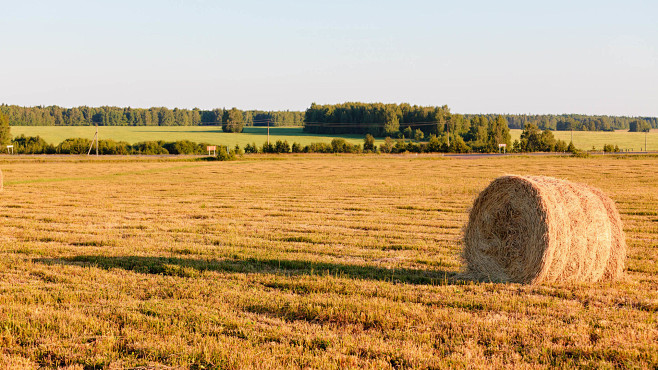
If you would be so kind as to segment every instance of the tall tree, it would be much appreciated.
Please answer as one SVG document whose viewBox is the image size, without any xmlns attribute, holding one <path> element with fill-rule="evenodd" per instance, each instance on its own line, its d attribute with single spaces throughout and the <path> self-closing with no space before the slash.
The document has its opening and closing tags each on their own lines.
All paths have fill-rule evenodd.
<svg viewBox="0 0 658 370">
<path fill-rule="evenodd" d="M 634 120 L 629 123 L 629 131 L 632 132 L 649 132 L 651 128 L 651 127 L 647 122 L 640 120 Z"/>
<path fill-rule="evenodd" d="M 1 112 L 0 113 L 0 145 L 6 145 L 10 143 L 12 138 L 10 131 L 9 118 L 8 116 Z"/>
<path fill-rule="evenodd" d="M 534 123 L 526 123 L 525 127 L 520 137 L 520 151 L 526 152 L 530 152 L 539 151 L 541 147 L 541 130 Z"/>
<path fill-rule="evenodd" d="M 483 116 L 474 116 L 471 121 L 469 131 L 464 135 L 464 139 L 473 150 L 478 152 L 486 150 L 485 146 L 487 145 L 487 128 L 490 124 L 488 119 Z"/>
<path fill-rule="evenodd" d="M 222 121 L 222 131 L 227 132 L 239 133 L 243 131 L 244 123 L 244 116 L 242 111 L 236 108 L 229 109 L 231 110 L 224 111 Z"/>
<path fill-rule="evenodd" d="M 364 139 L 363 150 L 366 152 L 374 152 L 376 148 L 375 147 L 375 141 L 374 137 L 370 134 L 366 134 L 365 138 Z"/>
<path fill-rule="evenodd" d="M 508 124 L 504 117 L 499 115 L 493 120 L 489 121 L 488 131 L 487 129 L 489 151 L 494 151 L 498 150 L 498 144 L 505 144 L 509 147 L 511 147 L 511 136 L 509 130 Z"/>
<path fill-rule="evenodd" d="M 390 116 L 389 116 L 384 126 L 383 130 L 383 134 L 387 136 L 392 135 L 398 133 L 400 128 L 398 116 L 392 115 Z"/>
</svg>

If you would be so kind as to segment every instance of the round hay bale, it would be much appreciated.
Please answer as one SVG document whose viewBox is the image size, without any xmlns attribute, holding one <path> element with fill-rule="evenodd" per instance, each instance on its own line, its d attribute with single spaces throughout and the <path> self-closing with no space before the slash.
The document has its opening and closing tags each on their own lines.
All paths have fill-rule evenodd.
<svg viewBox="0 0 658 370">
<path fill-rule="evenodd" d="M 495 179 L 475 200 L 464 235 L 465 246 L 462 255 L 467 265 L 466 275 L 471 278 L 501 282 L 535 283 L 552 282 L 593 282 L 605 279 L 615 279 L 621 276 L 624 266 L 626 246 L 620 218 L 613 201 L 597 189 L 585 185 L 543 176 L 520 176 L 510 175 Z"/>
</svg>

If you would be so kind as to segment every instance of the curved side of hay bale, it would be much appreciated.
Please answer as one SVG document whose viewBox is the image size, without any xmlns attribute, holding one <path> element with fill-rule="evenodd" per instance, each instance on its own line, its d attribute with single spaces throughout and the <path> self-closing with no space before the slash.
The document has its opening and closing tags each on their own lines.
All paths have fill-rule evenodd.
<svg viewBox="0 0 658 370">
<path fill-rule="evenodd" d="M 3 175 L 2 171 L 0 169 L 0 191 L 2 191 L 4 186 L 4 182 Z"/>
<path fill-rule="evenodd" d="M 616 211 L 614 203 L 598 191 L 593 191 L 591 187 L 543 176 L 503 176 L 493 181 L 475 200 L 464 235 L 465 246 L 462 256 L 467 265 L 467 276 L 475 279 L 508 282 L 532 283 L 574 281 L 590 282 L 617 277 L 623 266 L 611 261 L 624 259 L 619 256 L 624 253 L 620 248 L 615 248 L 612 244 L 623 242 L 623 234 L 618 234 L 622 223 L 611 219 L 608 208 Z"/>
<path fill-rule="evenodd" d="M 603 280 L 614 280 L 622 277 L 625 266 L 627 248 L 625 234 L 620 216 L 614 201 L 597 188 L 591 187 L 589 189 L 599 197 L 605 206 L 611 224 L 613 240 L 612 241 L 610 257 L 604 273 Z"/>
</svg>

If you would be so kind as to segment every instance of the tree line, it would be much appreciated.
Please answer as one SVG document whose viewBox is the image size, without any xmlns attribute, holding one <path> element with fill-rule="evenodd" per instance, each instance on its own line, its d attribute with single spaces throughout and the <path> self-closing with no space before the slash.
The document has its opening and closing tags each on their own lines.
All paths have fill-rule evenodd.
<svg viewBox="0 0 658 370">
<path fill-rule="evenodd" d="M 431 133 L 428 140 L 423 140 L 422 131 L 406 129 L 403 136 L 396 139 L 387 136 L 380 145 L 376 145 L 375 137 L 370 134 L 366 134 L 363 140 L 363 144 L 352 144 L 343 138 L 335 138 L 329 143 L 313 143 L 303 146 L 295 142 L 291 144 L 286 141 L 278 140 L 274 143 L 266 143 L 259 147 L 254 143 L 245 145 L 244 153 L 382 153 L 465 153 L 472 152 L 474 141 L 470 140 L 467 144 L 461 135 L 456 135 L 451 138 L 447 135 L 437 136 Z M 541 130 L 532 124 L 528 124 L 522 133 L 520 139 L 515 141 L 507 151 L 516 153 L 531 152 L 578 152 L 572 142 L 568 144 L 562 140 L 556 140 L 550 130 Z M 479 124 L 473 127 L 479 127 L 472 132 L 480 131 L 485 123 L 488 130 L 492 130 L 487 137 L 494 135 L 496 129 L 502 122 L 503 118 L 501 117 L 489 122 L 484 118 L 478 118 Z M 494 151 L 487 141 L 483 141 L 482 145 L 490 152 Z"/>
<path fill-rule="evenodd" d="M 92 107 L 83 106 L 70 108 L 51 106 L 24 107 L 15 105 L 0 104 L 0 111 L 8 116 L 10 125 L 68 126 L 81 125 L 122 126 L 175 126 L 220 125 L 227 123 L 226 112 L 233 112 L 234 121 L 239 121 L 241 126 L 305 126 L 306 132 L 326 134 L 361 134 L 370 133 L 380 137 L 393 136 L 410 126 L 414 129 L 419 128 L 427 135 L 431 134 L 440 135 L 446 123 L 458 125 L 461 123 L 451 123 L 453 116 L 447 106 L 425 107 L 407 104 L 357 103 L 348 103 L 328 105 L 319 105 L 314 103 L 305 111 L 274 111 L 229 109 L 219 108 L 210 110 L 157 107 L 147 108 L 116 107 L 112 106 Z M 638 130 L 658 128 L 658 117 L 593 116 L 574 114 L 550 115 L 514 115 L 504 114 L 503 117 L 511 129 L 523 129 L 529 122 L 543 130 L 571 130 L 606 131 L 618 129 Z M 499 115 L 491 114 L 468 115 L 455 118 L 470 121 L 476 118 L 482 117 L 492 121 Z"/>
<path fill-rule="evenodd" d="M 211 144 L 205 143 L 198 143 L 187 140 L 181 140 L 172 142 L 158 141 L 145 141 L 132 144 L 123 141 L 107 140 L 98 140 L 98 153 L 101 155 L 159 155 L 176 154 L 199 155 L 207 154 L 207 147 Z M 87 154 L 91 147 L 91 153 L 96 153 L 96 144 L 87 138 L 69 138 L 56 145 L 47 143 L 44 139 L 38 136 L 29 136 L 21 135 L 10 141 L 16 154 Z M 239 147 L 231 148 L 219 145 L 217 146 L 218 156 L 221 158 L 242 153 Z"/>
<path fill-rule="evenodd" d="M 363 134 L 368 133 L 378 136 L 394 136 L 408 127 L 419 128 L 426 134 L 438 135 L 454 126 L 458 129 L 466 123 L 472 123 L 479 119 L 494 120 L 501 115 L 510 129 L 524 129 L 528 124 L 532 124 L 542 130 L 610 131 L 620 129 L 635 131 L 635 127 L 658 128 L 658 117 L 638 117 L 572 114 L 548 115 L 472 114 L 459 115 L 451 114 L 447 106 L 425 107 L 405 104 L 361 103 L 348 103 L 324 105 L 313 104 L 305 111 L 305 131 L 313 133 L 334 134 Z"/>
<path fill-rule="evenodd" d="M 447 106 L 421 106 L 406 104 L 360 103 L 356 102 L 350 102 L 341 104 L 319 105 L 314 103 L 305 111 L 304 120 L 304 131 L 311 133 L 326 134 L 371 134 L 375 136 L 393 136 L 407 128 L 419 129 L 426 134 L 439 134 L 443 132 L 445 124 L 450 119 L 450 112 Z"/>
<path fill-rule="evenodd" d="M 529 115 L 525 114 L 519 115 L 513 115 L 505 114 L 503 115 L 511 129 L 521 129 L 525 128 L 527 124 L 533 124 L 542 130 L 565 131 L 598 131 L 631 130 L 635 126 L 639 125 L 643 127 L 646 125 L 650 128 L 658 128 L 658 117 L 639 117 L 617 116 L 595 115 L 568 114 L 556 115 Z M 465 115 L 468 119 L 478 116 L 483 116 L 491 119 L 496 115 L 486 114 L 484 115 Z"/>
<path fill-rule="evenodd" d="M 405 104 L 363 103 L 344 103 L 332 105 L 321 105 L 313 104 L 306 110 L 304 131 L 312 133 L 331 134 L 369 134 L 373 136 L 388 137 L 392 140 L 397 139 L 413 139 L 417 141 L 427 139 L 431 142 L 437 141 L 450 146 L 450 142 L 463 143 L 463 147 L 470 151 L 487 152 L 499 151 L 499 143 L 511 147 L 511 138 L 507 121 L 501 116 L 488 117 L 483 115 L 470 117 L 458 114 L 451 114 L 448 106 L 421 106 Z M 431 151 L 440 151 L 430 144 Z"/>
<path fill-rule="evenodd" d="M 302 126 L 303 122 L 304 112 L 298 111 L 276 111 L 225 109 L 202 110 L 197 108 L 191 109 L 171 109 L 164 107 L 140 108 L 106 106 L 98 107 L 90 107 L 84 106 L 69 108 L 65 108 L 57 106 L 46 106 L 26 107 L 2 104 L 0 108 L 0 112 L 8 116 L 10 125 L 49 126 L 67 126 L 88 125 L 111 126 L 178 126 L 219 125 L 223 123 L 223 118 L 227 111 L 239 111 L 242 123 L 247 126 L 266 126 L 268 122 L 272 126 Z"/>
<path fill-rule="evenodd" d="M 232 147 L 217 145 L 217 159 L 229 160 L 246 153 L 403 153 L 468 153 L 474 150 L 458 134 L 452 139 L 445 135 L 441 137 L 431 134 L 428 140 L 422 142 L 421 131 L 416 129 L 411 139 L 405 137 L 394 139 L 387 137 L 379 145 L 375 145 L 376 141 L 373 135 L 366 134 L 362 144 L 353 144 L 342 138 L 335 138 L 329 143 L 320 142 L 303 145 L 296 142 L 290 143 L 284 140 L 278 140 L 272 143 L 267 142 L 260 146 L 255 143 L 247 144 L 243 149 L 238 145 Z M 164 155 L 171 154 L 204 155 L 209 144 L 192 142 L 188 140 L 181 140 L 173 142 L 157 141 L 147 141 L 131 144 L 122 141 L 100 140 L 98 144 L 98 153 L 102 155 Z M 95 145 L 87 138 L 69 138 L 57 145 L 49 144 L 39 136 L 31 137 L 21 135 L 10 141 L 16 154 L 86 154 L 91 147 L 91 152 L 95 154 Z M 515 153 L 534 152 L 564 152 L 581 153 L 572 144 L 555 138 L 551 130 L 541 130 L 533 124 L 528 124 L 520 136 L 507 151 Z M 607 143 L 604 147 L 605 152 L 620 152 L 619 147 Z"/>
<path fill-rule="evenodd" d="M 505 151 L 521 153 L 541 151 L 548 152 L 578 152 L 572 143 L 568 144 L 562 140 L 556 140 L 551 130 L 541 130 L 532 124 L 528 124 L 522 133 L 520 138 L 510 145 L 511 138 L 503 116 L 498 116 L 491 120 L 484 117 L 478 117 L 473 120 L 472 124 L 462 116 L 456 116 L 460 118 L 453 127 L 453 133 L 444 132 L 439 135 L 432 133 L 426 138 L 421 128 L 412 129 L 410 124 L 394 139 L 388 135 L 379 146 L 375 145 L 375 137 L 370 134 L 366 134 L 361 145 L 348 143 L 344 138 L 335 138 L 329 143 L 314 143 L 303 146 L 297 143 L 290 144 L 286 141 L 278 141 L 272 144 L 266 143 L 260 148 L 255 143 L 247 145 L 244 150 L 247 153 L 402 153 L 406 152 L 417 153 L 458 153 L 481 152 L 496 152 L 501 150 L 498 144 L 506 144 Z"/>
<path fill-rule="evenodd" d="M 525 152 L 530 151 L 566 151 L 568 146 L 565 142 L 556 140 L 551 131 L 558 130 L 573 130 L 610 131 L 616 129 L 625 129 L 631 131 L 647 131 L 654 127 L 658 128 L 658 117 L 636 117 L 590 116 L 573 114 L 557 115 L 498 115 L 490 114 L 464 115 L 451 113 L 447 106 L 431 106 L 427 107 L 405 104 L 361 103 L 348 103 L 328 105 L 319 105 L 314 103 L 306 110 L 304 131 L 312 133 L 329 134 L 367 134 L 394 139 L 406 138 L 418 141 L 434 136 L 446 145 L 452 142 L 463 142 L 468 151 L 479 152 L 497 152 L 500 145 L 504 145 L 507 151 Z M 521 140 L 511 145 L 509 128 L 524 129 Z M 417 147 L 414 151 L 423 150 Z"/>
</svg>

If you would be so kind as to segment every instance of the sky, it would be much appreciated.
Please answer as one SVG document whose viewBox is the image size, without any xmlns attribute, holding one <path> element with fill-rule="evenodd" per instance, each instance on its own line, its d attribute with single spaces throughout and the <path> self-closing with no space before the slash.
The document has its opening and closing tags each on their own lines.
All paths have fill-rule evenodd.
<svg viewBox="0 0 658 370">
<path fill-rule="evenodd" d="M 164 0 L 66 1 L 0 1 L 0 103 L 22 105 L 168 107 L 209 109 L 227 107 L 270 110 L 305 110 L 311 103 L 332 104 L 348 101 L 448 105 L 453 113 L 565 114 L 569 113 L 641 116 L 658 116 L 658 1 L 416 1 L 342 1 L 256 1 Z"/>
</svg>

